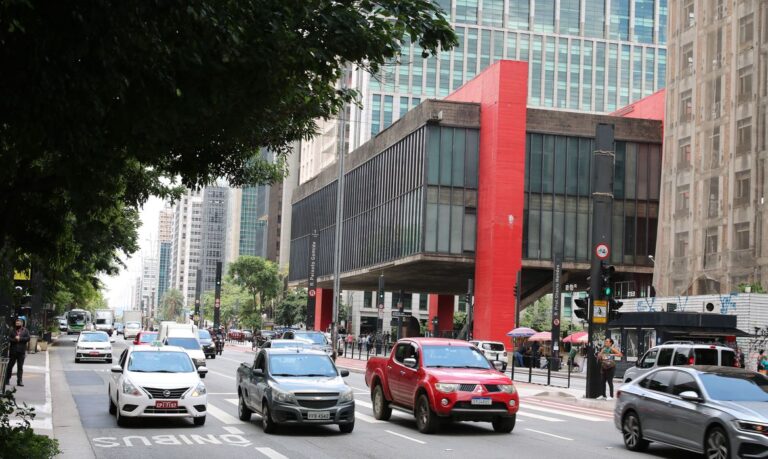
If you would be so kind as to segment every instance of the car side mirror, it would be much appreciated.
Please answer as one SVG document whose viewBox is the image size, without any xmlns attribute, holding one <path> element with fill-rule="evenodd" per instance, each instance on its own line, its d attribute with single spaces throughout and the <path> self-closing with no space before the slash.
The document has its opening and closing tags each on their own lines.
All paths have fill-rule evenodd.
<svg viewBox="0 0 768 459">
<path fill-rule="evenodd" d="M 122 367 L 119 365 L 113 365 L 111 368 L 111 372 L 114 373 L 122 373 L 123 371 Z"/>
<path fill-rule="evenodd" d="M 412 368 L 416 368 L 417 366 L 417 362 L 415 358 L 405 358 L 403 362 L 406 367 Z"/>
<path fill-rule="evenodd" d="M 501 372 L 502 370 L 503 372 L 504 365 L 505 364 L 501 361 L 493 361 L 493 364 L 496 370 Z"/>
<path fill-rule="evenodd" d="M 348 370 L 344 369 L 343 368 L 340 372 L 341 377 L 348 377 L 350 373 Z"/>
<path fill-rule="evenodd" d="M 693 402 L 699 402 L 703 401 L 699 394 L 694 391 L 685 391 L 679 394 L 680 398 L 686 401 Z"/>
<path fill-rule="evenodd" d="M 253 374 L 254 377 L 263 377 L 264 375 L 264 373 L 263 369 L 259 368 L 255 369 L 254 369 L 252 374 Z"/>
<path fill-rule="evenodd" d="M 197 370 L 198 373 L 200 378 L 203 379 L 205 378 L 208 372 L 208 371 L 207 367 L 203 366 L 199 366 Z"/>
</svg>

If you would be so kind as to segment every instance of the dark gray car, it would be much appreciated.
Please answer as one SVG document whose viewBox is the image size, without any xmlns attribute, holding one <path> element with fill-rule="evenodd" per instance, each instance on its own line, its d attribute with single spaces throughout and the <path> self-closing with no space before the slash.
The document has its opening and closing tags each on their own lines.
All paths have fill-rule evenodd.
<svg viewBox="0 0 768 459">
<path fill-rule="evenodd" d="M 353 432 L 355 419 L 355 406 L 353 392 L 342 378 L 350 374 L 347 370 L 338 370 L 328 355 L 321 351 L 312 350 L 271 348 L 258 350 L 253 365 L 241 364 L 237 372 L 238 402 L 238 413 L 241 420 L 249 421 L 253 412 L 261 413 L 263 430 L 267 433 L 273 433 L 278 425 L 287 424 L 338 424 L 341 432 L 348 433 Z"/>
<path fill-rule="evenodd" d="M 768 458 L 768 378 L 760 374 L 742 369 L 716 366 L 665 367 L 651 372 L 636 380 L 622 386 L 618 393 L 614 414 L 615 426 L 622 431 L 625 446 L 630 450 L 639 451 L 645 450 L 651 442 L 658 442 L 703 454 L 709 459 L 727 459 L 733 457 Z"/>
</svg>

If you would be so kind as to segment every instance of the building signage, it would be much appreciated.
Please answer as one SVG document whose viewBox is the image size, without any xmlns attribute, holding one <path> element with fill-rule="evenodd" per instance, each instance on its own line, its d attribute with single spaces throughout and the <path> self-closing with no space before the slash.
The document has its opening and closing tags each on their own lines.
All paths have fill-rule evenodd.
<svg viewBox="0 0 768 459">
<path fill-rule="evenodd" d="M 307 317 L 307 327 L 311 329 L 314 327 L 315 317 L 315 309 L 317 289 L 316 275 L 317 273 L 317 260 L 318 256 L 317 252 L 317 248 L 319 236 L 316 230 L 309 236 L 309 254 L 308 277 Z"/>
<path fill-rule="evenodd" d="M 555 351 L 559 350 L 560 318 L 561 296 L 561 286 L 562 264 L 562 260 L 560 256 L 556 254 L 554 257 L 553 282 L 552 322 L 551 333 L 551 341 L 554 352 Z"/>
<path fill-rule="evenodd" d="M 603 324 L 607 323 L 607 316 L 608 304 L 607 300 L 594 300 L 594 305 L 592 323 L 597 324 Z"/>
</svg>

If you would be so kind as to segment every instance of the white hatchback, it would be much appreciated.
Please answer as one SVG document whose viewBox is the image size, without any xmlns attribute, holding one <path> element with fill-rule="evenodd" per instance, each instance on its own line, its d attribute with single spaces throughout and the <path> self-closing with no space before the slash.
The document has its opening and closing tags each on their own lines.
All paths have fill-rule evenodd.
<svg viewBox="0 0 768 459">
<path fill-rule="evenodd" d="M 108 363 L 112 363 L 112 347 L 108 333 L 101 331 L 93 331 L 91 332 L 85 331 L 81 332 L 75 345 L 75 362 L 79 363 L 83 361 L 105 361 Z"/>
<path fill-rule="evenodd" d="M 195 369 L 195 365 L 184 349 L 172 346 L 133 346 L 123 352 L 120 358 L 120 364 L 113 366 L 109 386 L 109 413 L 116 415 L 118 426 L 124 426 L 129 418 L 146 417 L 192 417 L 195 425 L 201 426 L 205 424 L 207 408 L 207 390 L 202 380 L 208 371 L 204 366 Z"/>
</svg>

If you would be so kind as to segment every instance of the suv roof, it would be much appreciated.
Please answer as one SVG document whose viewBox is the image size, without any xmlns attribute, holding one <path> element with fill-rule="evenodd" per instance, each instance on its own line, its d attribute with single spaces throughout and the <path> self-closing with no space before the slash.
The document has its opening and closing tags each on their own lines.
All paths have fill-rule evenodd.
<svg viewBox="0 0 768 459">
<path fill-rule="evenodd" d="M 654 346 L 651 348 L 664 347 L 669 347 L 684 346 L 704 348 L 721 348 L 725 349 L 732 350 L 729 346 L 724 345 L 720 343 L 698 343 L 683 341 L 671 341 L 667 342 Z"/>
</svg>

